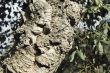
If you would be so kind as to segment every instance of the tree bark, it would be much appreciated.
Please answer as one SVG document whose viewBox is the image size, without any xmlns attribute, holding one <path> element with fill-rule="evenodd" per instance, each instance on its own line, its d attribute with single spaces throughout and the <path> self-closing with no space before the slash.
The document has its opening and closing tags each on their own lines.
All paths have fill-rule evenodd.
<svg viewBox="0 0 110 73">
<path fill-rule="evenodd" d="M 16 39 L 17 43 L 15 44 L 16 48 L 16 51 L 11 51 L 10 56 L 6 58 L 2 61 L 2 64 L 0 69 L 0 73 L 40 73 L 52 73 L 56 72 L 57 69 L 68 52 L 71 50 L 73 42 L 74 42 L 74 35 L 73 37 L 74 31 L 74 25 L 76 25 L 80 18 L 80 15 L 81 7 L 78 3 L 68 0 L 33 0 L 32 2 L 28 0 L 26 1 L 29 5 L 28 9 L 26 9 L 26 13 L 28 17 L 24 17 L 25 23 L 23 23 L 23 25 L 16 30 Z"/>
</svg>

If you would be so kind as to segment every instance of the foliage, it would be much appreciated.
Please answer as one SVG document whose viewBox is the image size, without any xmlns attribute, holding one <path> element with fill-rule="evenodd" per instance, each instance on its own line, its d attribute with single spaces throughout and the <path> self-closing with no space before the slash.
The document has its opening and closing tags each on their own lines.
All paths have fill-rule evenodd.
<svg viewBox="0 0 110 73">
<path fill-rule="evenodd" d="M 110 12 L 109 13 L 110 9 L 110 4 L 106 4 L 101 0 L 92 0 L 91 4 L 86 5 L 85 8 L 86 8 L 84 12 L 82 18 L 83 16 L 82 21 L 85 22 L 88 27 L 88 29 L 85 29 L 83 32 L 81 29 L 77 29 L 75 30 L 74 41 L 75 41 L 73 47 L 74 45 L 73 50 L 69 58 L 70 64 L 69 62 L 70 66 L 69 68 L 72 68 L 74 72 L 76 71 L 78 73 L 109 73 L 110 71 L 110 62 L 108 58 L 110 58 L 110 56 L 106 53 L 110 52 L 110 51 L 107 50 L 110 49 L 110 23 L 108 21 L 110 18 L 110 16 L 105 16 L 108 15 Z M 96 26 L 94 20 L 95 20 L 99 22 L 98 26 L 97 24 Z M 80 2 L 84 3 L 83 1 L 85 0 L 79 0 Z M 71 66 L 71 65 L 75 67 L 73 69 Z M 99 19 L 99 17 L 100 15 L 101 19 Z M 68 71 L 67 73 L 69 73 Z"/>
<path fill-rule="evenodd" d="M 70 57 L 70 62 L 72 62 L 76 64 L 80 64 L 78 65 L 82 64 L 81 66 L 83 67 L 80 67 L 82 71 L 85 71 L 85 68 L 87 68 L 86 70 L 93 72 L 94 71 L 95 73 L 99 73 L 97 72 L 95 72 L 95 70 L 98 66 L 98 68 L 100 67 L 102 68 L 106 66 L 106 68 L 108 64 L 105 50 L 106 50 L 107 45 L 109 45 L 110 41 L 108 37 L 107 39 L 107 36 L 104 31 L 102 31 L 98 30 L 93 32 L 91 31 L 84 31 L 83 33 L 79 32 L 78 35 L 77 33 L 74 39 L 75 41 L 75 45 L 74 43 L 75 48 L 73 48 L 77 50 L 73 51 Z M 84 64 L 85 66 L 82 65 Z M 105 70 L 108 68 L 104 69 Z"/>
</svg>

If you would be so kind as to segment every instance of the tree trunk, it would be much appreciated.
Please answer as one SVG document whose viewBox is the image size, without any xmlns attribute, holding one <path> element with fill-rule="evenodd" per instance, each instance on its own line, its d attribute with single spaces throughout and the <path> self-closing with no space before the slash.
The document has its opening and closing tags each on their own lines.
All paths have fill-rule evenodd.
<svg viewBox="0 0 110 73">
<path fill-rule="evenodd" d="M 77 3 L 72 1 L 66 0 L 33 0 L 32 2 L 28 0 L 27 1 L 27 2 L 29 5 L 29 6 L 26 10 L 26 15 L 24 15 L 28 17 L 25 18 L 24 16 L 25 24 L 24 22 L 23 25 L 16 30 L 16 39 L 17 43 L 15 44 L 16 48 L 16 50 L 14 50 L 11 52 L 9 57 L 5 58 L 2 62 L 1 68 L 0 69 L 0 73 L 52 73 L 56 72 L 57 69 L 61 63 L 67 53 L 71 50 L 73 42 L 74 42 L 73 38 L 74 30 L 74 25 L 79 21 L 80 17 L 81 6 Z"/>
</svg>

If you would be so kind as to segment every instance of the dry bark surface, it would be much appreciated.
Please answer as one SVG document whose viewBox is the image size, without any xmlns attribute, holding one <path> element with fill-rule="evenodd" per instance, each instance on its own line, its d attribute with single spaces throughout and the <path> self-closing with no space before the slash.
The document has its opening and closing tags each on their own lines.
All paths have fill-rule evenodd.
<svg viewBox="0 0 110 73">
<path fill-rule="evenodd" d="M 3 66 L 1 66 L 0 71 L 0 73 L 40 73 L 54 73 L 57 69 L 61 63 L 67 53 L 71 50 L 73 42 L 74 42 L 73 38 L 74 30 L 74 25 L 79 21 L 80 17 L 81 6 L 77 3 L 69 0 L 33 0 L 32 2 L 28 0 L 27 1 L 29 4 L 29 12 L 27 9 L 27 15 L 29 14 L 31 15 L 26 18 L 28 19 L 24 18 L 25 22 L 20 28 L 18 28 L 16 32 L 17 37 L 16 51 L 12 52 L 9 57 L 5 58 L 2 62 Z"/>
</svg>

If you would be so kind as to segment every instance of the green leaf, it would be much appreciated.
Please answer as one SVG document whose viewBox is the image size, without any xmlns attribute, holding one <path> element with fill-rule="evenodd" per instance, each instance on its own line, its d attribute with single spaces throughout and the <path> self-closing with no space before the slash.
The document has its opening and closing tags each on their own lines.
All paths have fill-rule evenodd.
<svg viewBox="0 0 110 73">
<path fill-rule="evenodd" d="M 86 12 L 91 13 L 95 13 L 100 12 L 99 7 L 97 6 L 92 6 L 86 10 L 88 11 Z"/>
<path fill-rule="evenodd" d="M 99 66 L 99 71 L 100 73 L 104 73 L 104 70 L 102 65 Z"/>
<path fill-rule="evenodd" d="M 71 54 L 70 58 L 70 62 L 74 62 L 73 61 L 75 57 L 76 51 L 75 51 Z"/>
<path fill-rule="evenodd" d="M 86 56 L 81 50 L 77 50 L 77 53 L 82 60 L 85 61 L 86 57 Z"/>
<path fill-rule="evenodd" d="M 82 48 L 87 46 L 87 44 L 82 44 L 78 46 L 81 47 L 82 47 Z"/>
<path fill-rule="evenodd" d="M 106 45 L 109 45 L 110 43 L 110 41 L 102 40 L 100 42 Z"/>
<path fill-rule="evenodd" d="M 99 54 L 102 55 L 104 53 L 103 46 L 100 41 L 98 44 L 98 46 Z"/>
<path fill-rule="evenodd" d="M 109 12 L 110 10 L 110 4 L 106 4 L 102 6 L 104 8 L 108 10 Z"/>
<path fill-rule="evenodd" d="M 102 5 L 102 0 L 95 0 L 95 4 L 98 6 Z"/>
</svg>

